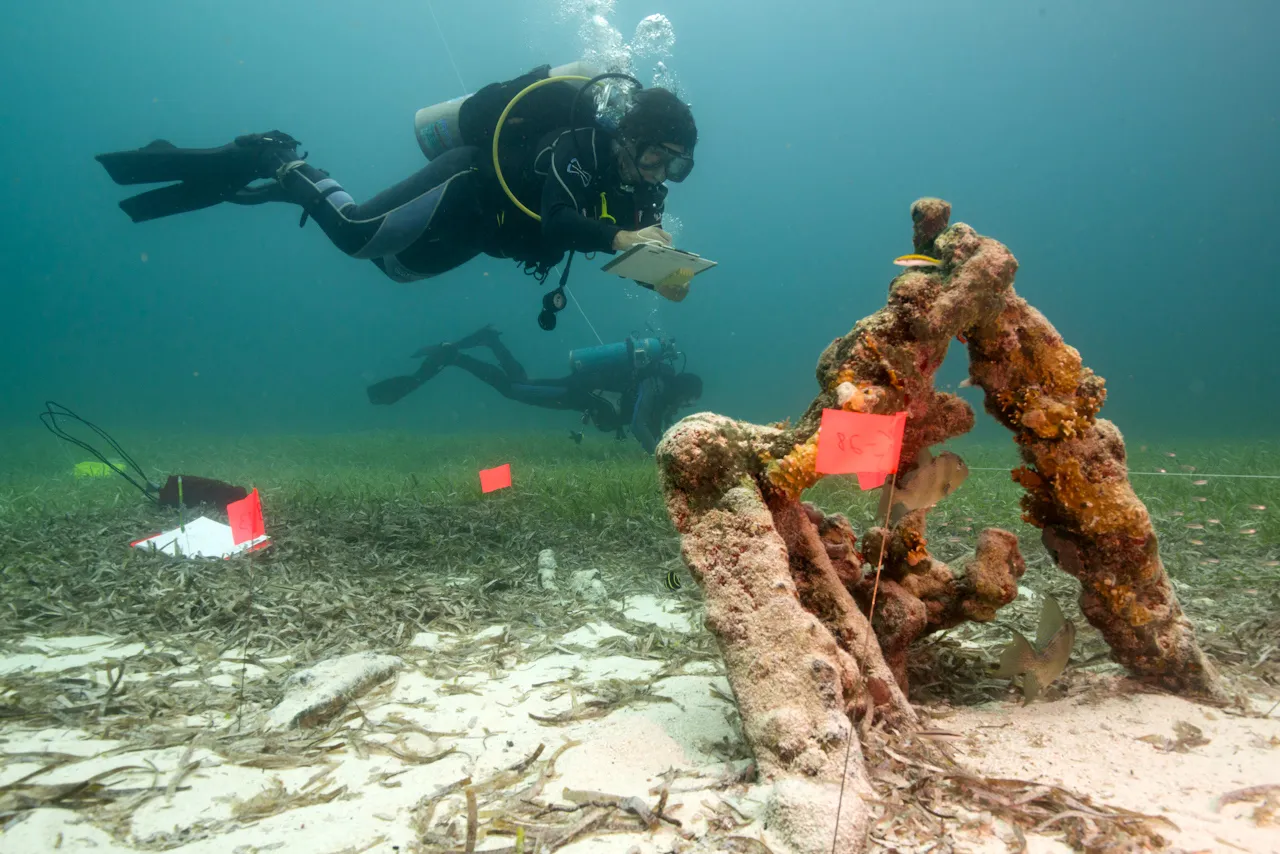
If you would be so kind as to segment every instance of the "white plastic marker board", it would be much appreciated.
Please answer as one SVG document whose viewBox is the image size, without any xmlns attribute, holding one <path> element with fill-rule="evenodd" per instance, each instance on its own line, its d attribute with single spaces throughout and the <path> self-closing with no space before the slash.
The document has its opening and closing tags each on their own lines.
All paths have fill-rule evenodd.
<svg viewBox="0 0 1280 854">
<path fill-rule="evenodd" d="M 698 255 L 680 250 L 655 242 L 647 242 L 633 246 L 603 266 L 602 270 L 625 278 L 645 283 L 656 287 L 669 277 L 683 269 L 688 269 L 695 275 L 716 266 L 717 262 L 711 261 Z"/>
<path fill-rule="evenodd" d="M 202 516 L 187 523 L 183 526 L 132 542 L 133 547 L 161 551 L 170 555 L 183 557 L 228 558 L 234 555 L 263 547 L 270 541 L 265 535 L 238 544 L 234 543 L 232 527 Z"/>
</svg>

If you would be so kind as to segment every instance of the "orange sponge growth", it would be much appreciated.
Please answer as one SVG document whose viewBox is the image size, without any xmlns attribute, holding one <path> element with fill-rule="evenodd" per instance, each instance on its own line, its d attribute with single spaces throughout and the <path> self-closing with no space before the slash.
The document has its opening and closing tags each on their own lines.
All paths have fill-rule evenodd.
<svg viewBox="0 0 1280 854">
<path fill-rule="evenodd" d="M 1150 519 L 1145 507 L 1136 497 L 1126 477 L 1092 467 L 1087 471 L 1079 458 L 1063 455 L 1050 455 L 1040 448 L 1038 472 L 1022 467 L 1013 471 L 1013 479 L 1027 490 L 1021 501 L 1024 521 L 1042 528 L 1047 524 L 1064 525 L 1093 537 L 1117 535 L 1143 542 L 1151 532 Z"/>
<path fill-rule="evenodd" d="M 912 526 L 903 526 L 900 533 L 901 538 L 908 551 L 905 558 L 908 565 L 914 567 L 930 557 L 927 547 L 927 541 L 920 530 Z"/>
<path fill-rule="evenodd" d="M 819 433 L 815 432 L 806 442 L 792 446 L 793 450 L 780 460 L 767 461 L 766 476 L 773 487 L 792 501 L 798 500 L 803 491 L 817 483 L 823 477 L 816 472 L 816 463 Z"/>
</svg>

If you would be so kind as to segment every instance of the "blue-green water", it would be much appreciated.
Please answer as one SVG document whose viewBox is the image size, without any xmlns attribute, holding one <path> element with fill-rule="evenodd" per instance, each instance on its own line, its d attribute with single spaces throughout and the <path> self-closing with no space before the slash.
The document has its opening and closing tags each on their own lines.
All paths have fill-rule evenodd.
<svg viewBox="0 0 1280 854">
<path fill-rule="evenodd" d="M 826 343 L 882 304 L 895 256 L 910 249 L 909 203 L 923 194 L 948 198 L 958 219 L 1008 244 L 1022 263 L 1017 286 L 1109 382 L 1106 416 L 1141 436 L 1268 437 L 1280 415 L 1280 364 L 1274 356 L 1280 133 L 1280 5 L 1269 2 L 970 2 L 636 3 L 596 4 L 625 41 L 646 14 L 665 13 L 677 37 L 668 55 L 635 56 L 634 71 L 647 83 L 661 58 L 694 108 L 701 135 L 694 176 L 672 189 L 667 210 L 682 222 L 679 244 L 721 262 L 679 306 L 577 261 L 572 286 L 588 318 L 606 341 L 653 323 L 676 337 L 707 384 L 702 407 L 762 422 L 797 414 L 812 397 L 814 360 Z M 363 392 L 368 381 L 411 370 L 414 349 L 494 322 L 534 374 L 563 374 L 568 350 L 597 340 L 573 305 L 552 334 L 535 326 L 541 291 L 512 264 L 483 258 L 439 279 L 403 286 L 333 248 L 313 223 L 299 231 L 294 206 L 222 207 L 135 226 L 115 205 L 131 190 L 113 185 L 92 155 L 165 138 L 184 146 L 216 146 L 241 133 L 282 128 L 362 201 L 424 164 L 411 127 L 415 109 L 541 65 L 572 61 L 592 46 L 579 27 L 591 14 L 583 2 L 435 2 L 397 0 L 360 4 L 290 0 L 96 3 L 47 0 L 7 7 L 0 32 L 1 140 L 8 191 L 0 237 L 4 274 L 0 427 L 39 429 L 34 414 L 52 397 L 119 431 L 143 427 L 240 433 L 403 429 L 441 432 L 577 427 L 576 415 L 521 408 L 459 373 L 446 373 L 395 407 L 370 407 Z M 941 382 L 964 376 L 958 351 Z"/>
</svg>

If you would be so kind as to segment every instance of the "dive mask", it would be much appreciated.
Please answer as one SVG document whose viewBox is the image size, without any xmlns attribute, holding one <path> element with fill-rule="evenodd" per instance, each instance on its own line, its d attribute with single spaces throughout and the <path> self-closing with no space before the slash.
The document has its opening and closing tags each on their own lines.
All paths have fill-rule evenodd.
<svg viewBox="0 0 1280 854">
<path fill-rule="evenodd" d="M 679 183 L 686 179 L 694 167 L 694 161 L 691 153 L 682 153 L 664 144 L 657 144 L 649 143 L 639 147 L 640 154 L 636 159 L 637 166 L 647 169 L 663 166 L 667 180 Z"/>
</svg>

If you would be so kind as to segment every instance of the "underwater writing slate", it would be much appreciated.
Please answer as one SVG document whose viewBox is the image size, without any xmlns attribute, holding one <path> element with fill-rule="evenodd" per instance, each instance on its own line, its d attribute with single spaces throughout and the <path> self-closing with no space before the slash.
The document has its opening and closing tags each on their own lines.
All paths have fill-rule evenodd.
<svg viewBox="0 0 1280 854">
<path fill-rule="evenodd" d="M 717 265 L 712 261 L 695 254 L 676 249 L 657 243 L 642 243 L 631 247 L 604 265 L 601 269 L 606 272 L 654 286 L 660 285 L 670 277 L 686 269 L 694 276 Z"/>
</svg>

